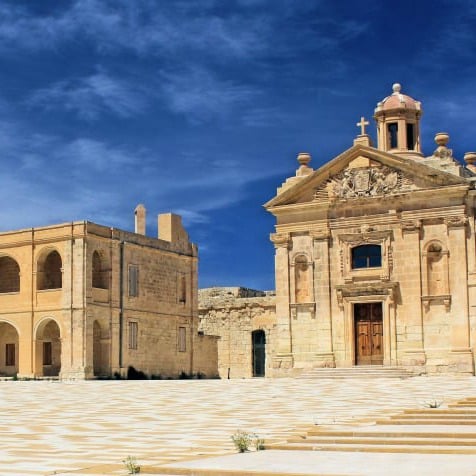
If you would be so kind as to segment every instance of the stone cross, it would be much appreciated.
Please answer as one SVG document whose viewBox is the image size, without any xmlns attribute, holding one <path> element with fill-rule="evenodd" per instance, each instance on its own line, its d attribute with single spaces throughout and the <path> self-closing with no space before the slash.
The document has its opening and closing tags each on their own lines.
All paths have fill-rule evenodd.
<svg viewBox="0 0 476 476">
<path fill-rule="evenodd" d="M 361 127 L 361 135 L 366 135 L 365 126 L 369 125 L 369 122 L 364 120 L 366 119 L 363 117 L 361 117 L 361 121 L 360 122 L 356 124 L 356 126 Z"/>
</svg>

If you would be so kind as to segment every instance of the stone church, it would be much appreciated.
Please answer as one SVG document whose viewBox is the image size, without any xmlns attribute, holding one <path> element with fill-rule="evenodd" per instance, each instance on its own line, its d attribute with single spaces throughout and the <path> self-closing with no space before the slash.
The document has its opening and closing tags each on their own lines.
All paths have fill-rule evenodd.
<svg viewBox="0 0 476 476">
<path fill-rule="evenodd" d="M 176 377 L 182 373 L 193 374 L 201 373 L 211 377 L 216 375 L 216 337 L 198 335 L 197 296 L 197 246 L 191 243 L 178 215 L 164 214 L 158 217 L 158 238 L 146 236 L 145 208 L 140 204 L 135 211 L 135 233 L 83 221 L 0 233 L 0 376 L 17 376 L 21 378 L 59 377 L 64 378 L 84 378 L 126 376 L 129 366 L 149 376 Z"/>
<path fill-rule="evenodd" d="M 219 374 L 280 376 L 295 375 L 308 368 L 368 366 L 401 367 L 419 374 L 449 373 L 474 374 L 474 347 L 476 339 L 476 278 L 475 203 L 476 153 L 465 153 L 466 167 L 455 161 L 448 146 L 449 136 L 445 133 L 435 134 L 436 150 L 426 158 L 422 152 L 420 137 L 421 103 L 402 92 L 400 84 L 394 84 L 392 93 L 377 104 L 374 115 L 377 128 L 377 143 L 375 147 L 365 129 L 368 124 L 363 117 L 357 125 L 362 129 L 352 146 L 318 169 L 311 169 L 309 153 L 299 153 L 296 175 L 286 180 L 273 198 L 263 206 L 276 217 L 275 233 L 270 236 L 275 248 L 276 293 L 271 307 L 267 296 L 201 301 L 201 327 L 207 333 L 221 335 L 224 341 L 219 344 Z M 236 342 L 247 343 L 247 353 L 242 353 L 233 342 L 232 334 Z"/>
</svg>

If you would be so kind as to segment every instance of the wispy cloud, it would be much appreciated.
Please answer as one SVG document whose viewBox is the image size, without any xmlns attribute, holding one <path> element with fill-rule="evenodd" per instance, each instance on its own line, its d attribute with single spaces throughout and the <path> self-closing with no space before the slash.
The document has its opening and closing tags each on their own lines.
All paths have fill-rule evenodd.
<svg viewBox="0 0 476 476">
<path fill-rule="evenodd" d="M 221 80 L 210 72 L 201 68 L 195 68 L 184 71 L 171 73 L 162 72 L 161 76 L 163 80 L 162 86 L 163 98 L 173 112 L 184 114 L 192 121 L 201 122 L 217 115 L 223 117 L 227 115 L 235 106 L 246 103 L 259 94 L 258 90 L 242 85 L 230 80 Z"/>
<path fill-rule="evenodd" d="M 32 133 L 26 124 L 0 120 L 0 145 L 4 169 L 0 182 L 0 197 L 5 205 L 0 213 L 0 217 L 11 228 L 47 224 L 57 220 L 65 221 L 80 219 L 105 220 L 107 225 L 124 226 L 124 216 L 140 201 L 165 207 L 183 215 L 185 224 L 207 224 L 207 213 L 241 201 L 246 195 L 246 185 L 277 172 L 260 166 L 258 161 L 243 168 L 242 158 L 231 152 L 220 159 L 212 160 L 203 152 L 189 159 L 194 162 L 194 167 L 187 167 L 187 173 L 183 174 L 183 167 L 188 161 L 163 164 L 157 157 L 156 152 L 83 136 L 68 140 L 58 136 Z M 154 173 L 147 172 L 153 168 Z"/>
<path fill-rule="evenodd" d="M 32 94 L 28 100 L 29 104 L 42 107 L 47 110 L 61 108 L 75 113 L 82 119 L 90 120 L 97 119 L 101 113 L 108 112 L 124 118 L 143 112 L 147 105 L 144 93 L 138 85 L 134 85 L 124 79 L 115 78 L 103 72 L 99 72 L 91 76 L 84 78 L 65 80 L 58 82 L 47 88 L 39 90 Z"/>
<path fill-rule="evenodd" d="M 236 15 L 224 18 L 214 14 L 212 9 L 217 2 L 202 2 L 195 4 L 191 2 L 158 3 L 150 0 L 136 0 L 132 2 L 125 0 L 112 1 L 104 0 L 75 0 L 69 8 L 62 8 L 48 16 L 36 16 L 26 8 L 3 2 L 0 15 L 0 38 L 4 46 L 20 47 L 34 50 L 59 48 L 63 42 L 72 41 L 79 37 L 91 41 L 100 53 L 113 53 L 117 48 L 129 50 L 138 54 L 162 55 L 166 53 L 175 53 L 183 49 L 197 49 L 218 55 L 225 53 L 234 57 L 243 57 L 260 50 L 262 44 L 259 40 L 262 34 L 264 17 L 251 19 Z"/>
</svg>

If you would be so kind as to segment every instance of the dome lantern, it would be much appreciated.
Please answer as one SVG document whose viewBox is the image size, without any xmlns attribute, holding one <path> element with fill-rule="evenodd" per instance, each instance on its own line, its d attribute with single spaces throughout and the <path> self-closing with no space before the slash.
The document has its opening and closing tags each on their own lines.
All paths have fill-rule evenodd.
<svg viewBox="0 0 476 476">
<path fill-rule="evenodd" d="M 417 159 L 422 157 L 420 138 L 420 119 L 422 114 L 421 103 L 411 97 L 401 93 L 401 86 L 398 82 L 393 85 L 393 93 L 378 103 L 374 114 L 374 118 L 377 123 L 378 149 L 389 152 Z"/>
</svg>

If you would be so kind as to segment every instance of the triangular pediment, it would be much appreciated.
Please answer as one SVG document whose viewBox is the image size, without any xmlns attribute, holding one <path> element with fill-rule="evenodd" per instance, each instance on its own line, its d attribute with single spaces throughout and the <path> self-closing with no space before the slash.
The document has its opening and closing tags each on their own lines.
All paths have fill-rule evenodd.
<svg viewBox="0 0 476 476">
<path fill-rule="evenodd" d="M 361 145 L 355 145 L 307 176 L 299 179 L 295 179 L 274 198 L 264 205 L 268 208 L 284 205 L 297 204 L 313 202 L 332 202 L 336 201 L 389 196 L 420 190 L 432 189 L 455 185 L 468 185 L 467 179 L 425 165 L 423 157 L 421 162 Z"/>
</svg>

